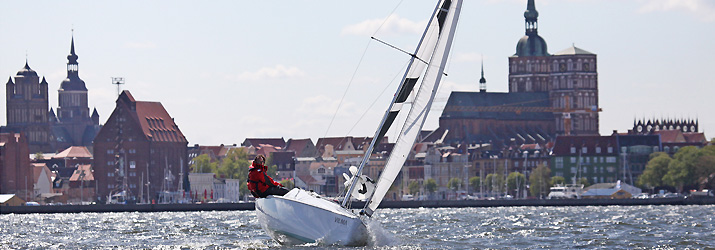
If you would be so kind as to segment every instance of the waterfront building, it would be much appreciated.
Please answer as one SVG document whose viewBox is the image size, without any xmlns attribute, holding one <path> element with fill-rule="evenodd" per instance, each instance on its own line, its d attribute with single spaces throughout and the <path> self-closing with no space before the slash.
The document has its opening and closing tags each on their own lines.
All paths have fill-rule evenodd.
<svg viewBox="0 0 715 250">
<path fill-rule="evenodd" d="M 108 195 L 126 191 L 128 198 L 137 200 L 144 199 L 154 199 L 159 200 L 159 194 L 168 192 L 175 196 L 179 191 L 188 190 L 188 165 L 187 140 L 173 119 L 160 102 L 136 101 L 128 90 L 124 90 L 117 99 L 115 108 L 107 122 L 100 131 L 94 141 L 94 164 L 95 178 L 98 184 L 97 195 L 104 201 Z"/>
<path fill-rule="evenodd" d="M 210 200 L 214 192 L 215 187 L 214 186 L 215 178 L 215 174 L 211 173 L 189 173 L 188 178 L 189 182 L 191 183 L 189 196 L 193 197 L 193 201 L 206 201 Z"/>
<path fill-rule="evenodd" d="M 614 183 L 598 183 L 585 188 L 580 196 L 585 199 L 629 199 L 635 197 L 643 191 L 639 188 L 618 181 Z"/>
<path fill-rule="evenodd" d="M 690 119 L 663 119 L 659 120 L 655 119 L 646 120 L 640 120 L 634 121 L 633 129 L 629 130 L 628 134 L 639 135 L 659 135 L 662 146 L 662 151 L 672 155 L 676 153 L 680 148 L 688 146 L 694 146 L 699 148 L 708 145 L 709 141 L 703 132 L 699 132 L 699 121 Z"/>
<path fill-rule="evenodd" d="M 661 135 L 653 134 L 649 135 L 627 134 L 619 134 L 614 131 L 614 135 L 617 137 L 618 143 L 619 159 L 622 164 L 619 169 L 622 182 L 634 185 L 637 181 L 640 175 L 643 173 L 652 153 L 662 151 Z"/>
<path fill-rule="evenodd" d="M 0 133 L 0 193 L 7 194 L 15 194 L 24 200 L 29 201 L 34 196 L 33 191 L 33 174 L 29 156 L 29 143 L 24 133 Z"/>
<path fill-rule="evenodd" d="M 582 178 L 586 178 L 590 183 L 614 183 L 621 178 L 619 175 L 619 159 L 618 142 L 616 134 L 608 136 L 557 136 L 551 155 L 551 170 L 552 176 L 563 176 L 567 183 L 575 183 Z"/>
</svg>

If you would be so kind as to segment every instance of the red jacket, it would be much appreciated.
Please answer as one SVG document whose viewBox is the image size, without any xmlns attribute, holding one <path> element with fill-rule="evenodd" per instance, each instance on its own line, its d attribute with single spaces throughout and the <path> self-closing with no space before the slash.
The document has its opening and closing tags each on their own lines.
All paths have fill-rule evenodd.
<svg viewBox="0 0 715 250">
<path fill-rule="evenodd" d="M 267 168 L 266 166 L 254 162 L 249 168 L 249 173 L 247 183 L 249 191 L 258 193 L 262 193 L 266 191 L 269 187 L 274 186 L 283 186 L 279 183 L 274 181 L 271 177 L 266 174 Z"/>
</svg>

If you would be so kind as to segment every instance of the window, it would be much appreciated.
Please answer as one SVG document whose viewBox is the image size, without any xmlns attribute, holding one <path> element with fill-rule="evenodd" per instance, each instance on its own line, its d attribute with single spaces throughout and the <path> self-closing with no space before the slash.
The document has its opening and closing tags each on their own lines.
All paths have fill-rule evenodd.
<svg viewBox="0 0 715 250">
<path fill-rule="evenodd" d="M 607 157 L 606 160 L 607 163 L 616 163 L 616 157 Z"/>
<path fill-rule="evenodd" d="M 584 154 L 588 153 L 587 147 L 583 147 L 581 151 L 582 151 L 583 155 Z"/>
<path fill-rule="evenodd" d="M 114 165 L 114 161 L 109 161 L 108 160 L 107 165 L 110 166 Z"/>
<path fill-rule="evenodd" d="M 570 150 L 571 154 L 575 154 L 576 152 L 576 148 L 575 147 L 571 147 Z"/>
<path fill-rule="evenodd" d="M 136 176 L 136 172 L 129 172 L 129 176 L 135 177 Z"/>
<path fill-rule="evenodd" d="M 613 147 L 608 146 L 610 147 L 607 148 L 607 151 L 609 154 L 613 153 Z"/>
<path fill-rule="evenodd" d="M 573 174 L 575 174 L 577 172 L 576 167 L 571 167 L 571 171 L 569 171 Z"/>
<path fill-rule="evenodd" d="M 596 147 L 595 149 L 597 154 L 600 154 L 601 152 L 601 147 Z"/>
<path fill-rule="evenodd" d="M 107 154 L 114 154 L 114 150 L 112 149 L 108 149 L 107 152 Z"/>
<path fill-rule="evenodd" d="M 325 174 L 325 172 L 326 172 L 324 168 L 320 168 L 316 171 L 320 174 Z"/>
<path fill-rule="evenodd" d="M 563 168 L 563 157 L 556 157 L 555 160 L 555 168 L 559 168 L 559 169 Z"/>
<path fill-rule="evenodd" d="M 570 157 L 570 162 L 572 163 L 576 163 L 576 157 Z"/>
<path fill-rule="evenodd" d="M 130 168 L 132 169 L 136 168 L 136 164 L 135 161 L 130 161 Z"/>
</svg>

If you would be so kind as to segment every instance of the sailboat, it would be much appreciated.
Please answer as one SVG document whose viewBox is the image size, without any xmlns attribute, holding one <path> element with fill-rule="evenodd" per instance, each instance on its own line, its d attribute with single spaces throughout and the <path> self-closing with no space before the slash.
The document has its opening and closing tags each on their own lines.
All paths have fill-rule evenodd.
<svg viewBox="0 0 715 250">
<path fill-rule="evenodd" d="M 414 53 L 410 54 L 411 58 L 400 85 L 387 109 L 357 170 L 351 169 L 352 176 L 346 183 L 351 185 L 341 203 L 326 199 L 313 192 L 295 188 L 283 196 L 270 196 L 256 200 L 256 210 L 259 221 L 270 237 L 282 244 L 316 243 L 355 246 L 368 244 L 369 236 L 366 224 L 381 202 L 403 166 L 428 115 L 446 66 L 463 0 L 440 0 L 435 8 L 426 28 Z M 363 169 L 376 146 L 400 114 L 406 114 L 405 122 L 396 128 L 400 131 L 394 147 L 379 178 L 372 189 L 373 181 L 361 174 Z M 363 209 L 349 209 L 351 199 L 367 198 Z M 410 104 L 406 103 L 410 96 L 414 97 Z"/>
</svg>

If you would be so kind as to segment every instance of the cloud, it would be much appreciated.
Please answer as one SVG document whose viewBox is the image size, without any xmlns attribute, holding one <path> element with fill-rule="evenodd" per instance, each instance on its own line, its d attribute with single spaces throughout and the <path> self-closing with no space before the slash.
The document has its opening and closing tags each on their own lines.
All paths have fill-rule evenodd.
<svg viewBox="0 0 715 250">
<path fill-rule="evenodd" d="M 273 67 L 265 67 L 261 68 L 256 71 L 252 72 L 243 72 L 234 77 L 237 81 L 257 81 L 270 79 L 283 78 L 289 78 L 302 77 L 306 75 L 302 70 L 296 67 L 292 66 L 288 67 L 280 64 Z"/>
<path fill-rule="evenodd" d="M 127 48 L 138 49 L 152 49 L 157 47 L 157 45 L 153 42 L 128 42 L 123 45 Z"/>
<path fill-rule="evenodd" d="M 641 3 L 641 7 L 638 11 L 642 13 L 674 11 L 683 11 L 690 12 L 703 21 L 710 22 L 715 21 L 715 3 L 710 0 L 637 0 Z"/>
<path fill-rule="evenodd" d="M 362 22 L 344 27 L 341 34 L 346 35 L 371 36 L 379 31 L 382 35 L 411 34 L 418 34 L 423 31 L 423 30 L 426 25 L 427 21 L 423 21 L 415 22 L 405 18 L 402 18 L 397 15 L 392 15 L 384 19 L 374 19 L 366 20 Z"/>
<path fill-rule="evenodd" d="M 305 115 L 314 116 L 318 116 L 331 117 L 335 114 L 337 106 L 341 105 L 338 115 L 342 114 L 346 116 L 353 115 L 357 113 L 355 103 L 347 101 L 343 101 L 342 106 L 339 99 L 332 99 L 328 97 L 321 95 L 311 97 L 304 98 L 296 111 L 300 114 Z"/>
</svg>

